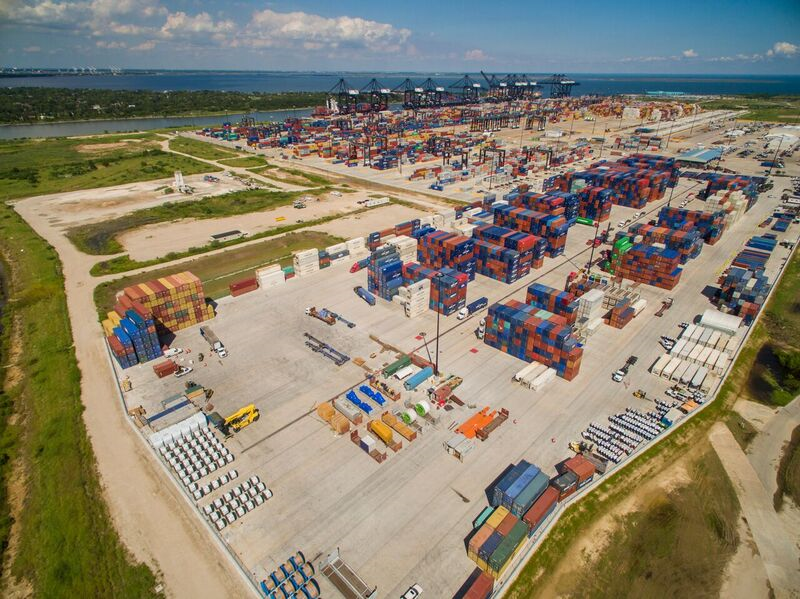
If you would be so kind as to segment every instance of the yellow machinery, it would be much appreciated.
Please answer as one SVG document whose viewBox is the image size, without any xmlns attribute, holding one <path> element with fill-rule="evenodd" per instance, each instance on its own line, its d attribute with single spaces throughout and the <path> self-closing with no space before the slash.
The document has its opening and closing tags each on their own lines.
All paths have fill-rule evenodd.
<svg viewBox="0 0 800 599">
<path fill-rule="evenodd" d="M 212 424 L 227 436 L 231 435 L 233 432 L 237 432 L 254 422 L 260 417 L 260 413 L 253 403 L 242 408 L 224 419 L 216 412 L 210 414 L 209 418 Z"/>
</svg>

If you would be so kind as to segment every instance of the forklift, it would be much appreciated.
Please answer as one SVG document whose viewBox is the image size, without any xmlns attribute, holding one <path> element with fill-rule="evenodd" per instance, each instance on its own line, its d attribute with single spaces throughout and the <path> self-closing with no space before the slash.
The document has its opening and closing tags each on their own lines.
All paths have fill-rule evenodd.
<svg viewBox="0 0 800 599">
<path fill-rule="evenodd" d="M 238 432 L 260 418 L 260 412 L 253 404 L 249 404 L 225 418 L 222 418 L 218 412 L 214 412 L 209 415 L 210 422 L 227 438 L 231 437 L 233 433 Z"/>
</svg>

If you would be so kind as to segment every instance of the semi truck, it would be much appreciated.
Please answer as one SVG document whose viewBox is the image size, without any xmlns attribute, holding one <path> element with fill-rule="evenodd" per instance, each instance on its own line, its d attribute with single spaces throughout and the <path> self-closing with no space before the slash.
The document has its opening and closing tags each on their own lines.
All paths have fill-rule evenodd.
<svg viewBox="0 0 800 599">
<path fill-rule="evenodd" d="M 457 320 L 462 320 L 466 318 L 471 314 L 487 306 L 488 304 L 488 298 L 484 297 L 481 297 L 460 310 L 457 315 Z"/>
<path fill-rule="evenodd" d="M 212 352 L 214 352 L 221 358 L 225 358 L 227 355 L 227 351 L 225 347 L 212 330 L 207 326 L 200 326 L 200 332 L 203 337 L 209 344 Z"/>
</svg>

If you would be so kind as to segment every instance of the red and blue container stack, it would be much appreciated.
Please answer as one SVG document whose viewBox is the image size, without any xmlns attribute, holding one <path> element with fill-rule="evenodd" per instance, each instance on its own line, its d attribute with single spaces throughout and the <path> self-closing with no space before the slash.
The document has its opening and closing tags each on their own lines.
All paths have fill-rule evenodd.
<svg viewBox="0 0 800 599">
<path fill-rule="evenodd" d="M 450 268 L 433 269 L 416 263 L 407 263 L 402 265 L 402 279 L 405 284 L 415 283 L 425 279 L 431 280 L 429 303 L 429 308 L 446 316 L 455 313 L 466 305 L 467 286 L 469 281 L 468 275 Z"/>
<path fill-rule="evenodd" d="M 557 191 L 551 191 L 543 194 L 528 192 L 521 193 L 517 192 L 513 192 L 505 195 L 503 199 L 507 201 L 514 206 L 536 211 L 555 216 L 563 216 L 567 222 L 569 226 L 573 225 L 578 215 L 579 200 L 576 194 Z"/>
<path fill-rule="evenodd" d="M 635 312 L 632 306 L 629 298 L 622 298 L 611 309 L 609 315 L 608 324 L 615 328 L 622 329 L 634 318 Z"/>
<path fill-rule="evenodd" d="M 520 257 L 520 277 L 527 275 L 531 269 L 537 269 L 542 266 L 546 251 L 546 242 L 544 238 L 504 227 L 488 224 L 476 227 L 472 232 L 473 238 L 482 240 L 518 252 Z"/>
<path fill-rule="evenodd" d="M 403 286 L 403 264 L 395 247 L 388 246 L 378 249 L 371 254 L 368 269 L 368 290 L 389 301 L 399 292 L 399 287 Z"/>
<path fill-rule="evenodd" d="M 732 266 L 753 270 L 764 269 L 769 258 L 771 250 L 763 251 L 750 248 L 745 248 L 733 259 Z"/>
<path fill-rule="evenodd" d="M 474 239 L 452 233 L 441 231 L 436 231 L 418 238 L 417 258 L 420 263 L 431 268 L 440 268 L 449 267 L 467 275 L 470 280 L 474 280 L 476 269 Z"/>
<path fill-rule="evenodd" d="M 669 172 L 669 180 L 668 187 L 674 187 L 678 182 L 680 172 L 677 167 L 675 158 L 641 153 L 634 153 L 627 157 L 621 158 L 616 161 L 618 163 L 642 169 L 661 171 Z"/>
<path fill-rule="evenodd" d="M 583 350 L 569 325 L 563 317 L 516 300 L 511 300 L 503 304 L 497 303 L 490 306 L 487 318 L 484 340 L 486 344 L 527 362 L 536 361 L 554 369 L 560 377 L 570 381 L 579 373 Z"/>
<path fill-rule="evenodd" d="M 730 312 L 742 317 L 749 323 L 756 315 L 765 301 L 770 288 L 770 282 L 762 268 L 751 269 L 735 267 L 731 267 L 719 280 L 720 289 L 717 294 L 718 303 Z"/>
<path fill-rule="evenodd" d="M 573 325 L 577 319 L 578 309 L 578 305 L 574 294 L 563 291 L 538 283 L 533 283 L 527 288 L 526 303 L 534 307 L 542 309 L 564 317 L 566 324 Z"/>
<path fill-rule="evenodd" d="M 155 322 L 151 314 L 144 310 L 145 317 L 132 309 L 122 311 L 118 304 L 115 308 L 115 313 L 122 317 L 114 320 L 118 320 L 107 339 L 113 355 L 121 367 L 125 368 L 161 357 L 162 353 L 157 334 Z"/>
<path fill-rule="evenodd" d="M 651 244 L 656 243 L 664 244 L 667 248 L 677 251 L 680 255 L 680 263 L 684 264 L 700 255 L 703 245 L 703 239 L 698 229 L 680 230 L 640 223 L 629 226 L 628 233 L 621 232 L 616 235 L 618 239 L 621 235 L 634 236 L 642 236 L 643 242 Z"/>
<path fill-rule="evenodd" d="M 624 278 L 664 289 L 671 290 L 679 283 L 682 271 L 680 267 L 680 255 L 677 251 L 646 244 L 639 243 L 633 245 L 628 251 L 622 254 L 619 265 L 615 270 L 615 274 Z"/>
<path fill-rule="evenodd" d="M 669 228 L 688 231 L 695 229 L 699 231 L 706 244 L 713 245 L 721 238 L 725 228 L 725 211 L 709 212 L 664 206 L 659 212 L 658 217 L 658 225 Z"/>
<path fill-rule="evenodd" d="M 523 276 L 520 269 L 520 253 L 483 240 L 477 239 L 475 243 L 476 273 L 506 283 L 514 282 Z M 529 265 L 527 271 L 529 272 Z"/>
<path fill-rule="evenodd" d="M 597 186 L 591 186 L 580 190 L 577 195 L 579 201 L 578 208 L 578 217 L 587 218 L 599 222 L 604 222 L 610 218 L 612 205 L 615 203 L 614 199 L 615 191 Z"/>
<path fill-rule="evenodd" d="M 565 218 L 561 216 L 554 216 L 509 205 L 493 206 L 494 224 L 514 229 L 544 238 L 546 245 L 545 254 L 549 257 L 556 257 L 563 254 L 569 228 Z"/>
<path fill-rule="evenodd" d="M 761 177 L 752 177 L 720 173 L 688 171 L 681 172 L 681 177 L 708 181 L 705 191 L 704 197 L 708 197 L 714 194 L 718 191 L 734 191 L 741 190 L 747 199 L 748 203 L 747 210 L 749 210 L 758 198 L 758 190 L 760 185 L 766 180 Z"/>
</svg>

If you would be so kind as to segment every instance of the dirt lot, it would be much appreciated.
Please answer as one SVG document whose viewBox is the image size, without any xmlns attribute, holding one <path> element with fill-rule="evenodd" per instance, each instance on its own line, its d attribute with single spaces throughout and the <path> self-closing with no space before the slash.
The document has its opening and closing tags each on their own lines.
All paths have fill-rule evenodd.
<svg viewBox="0 0 800 599">
<path fill-rule="evenodd" d="M 222 177 L 219 182 L 213 183 L 205 182 L 202 175 L 185 176 L 185 183 L 195 188 L 195 193 L 190 195 L 181 194 L 176 192 L 165 194 L 164 190 L 173 186 L 173 179 L 166 179 L 129 184 L 86 191 L 77 191 L 40 196 L 26 200 L 26 205 L 35 205 L 39 216 L 46 218 L 51 225 L 62 230 L 76 225 L 116 218 L 135 210 L 159 205 L 170 202 L 192 201 L 207 197 L 245 189 L 244 185 L 234 178 Z"/>
<path fill-rule="evenodd" d="M 146 226 L 123 234 L 119 240 L 133 259 L 146 260 L 162 256 L 170 252 L 178 252 L 210 243 L 210 235 L 236 229 L 252 235 L 276 228 L 338 214 L 346 214 L 362 208 L 357 202 L 367 199 L 366 191 L 337 196 L 327 193 L 321 201 L 309 200 L 305 209 L 295 209 L 290 205 L 271 210 L 224 218 L 196 220 L 189 219 Z M 376 207 L 366 214 L 375 211 L 377 216 L 366 221 L 375 224 L 374 229 L 366 230 L 361 222 L 354 228 L 352 220 L 346 219 L 343 224 L 336 220 L 314 228 L 345 237 L 350 237 L 380 228 L 387 222 L 401 222 L 423 212 L 399 206 Z M 410 216 L 393 220 L 400 213 Z M 402 208 L 388 212 L 390 208 Z"/>
</svg>

